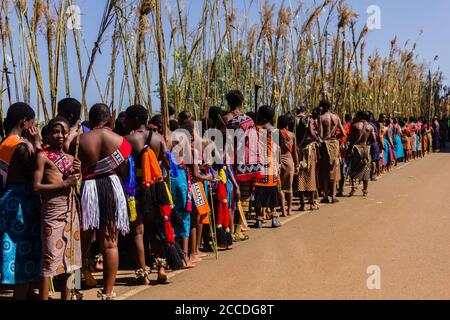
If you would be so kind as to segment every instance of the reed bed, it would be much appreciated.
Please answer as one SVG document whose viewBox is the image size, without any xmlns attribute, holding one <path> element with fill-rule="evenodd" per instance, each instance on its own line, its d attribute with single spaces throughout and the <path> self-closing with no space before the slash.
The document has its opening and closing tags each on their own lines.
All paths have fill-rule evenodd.
<svg viewBox="0 0 450 320">
<path fill-rule="evenodd" d="M 406 116 L 444 116 L 449 114 L 450 93 L 441 70 L 435 67 L 437 60 L 426 63 L 417 55 L 418 38 L 412 43 L 399 44 L 396 37 L 390 42 L 388 55 L 382 56 L 379 51 L 367 52 L 368 28 L 360 23 L 363 19 L 343 0 L 324 0 L 309 8 L 301 2 L 289 1 L 252 1 L 244 11 L 238 11 L 234 0 L 203 0 L 198 22 L 188 19 L 189 0 L 176 0 L 169 3 L 159 0 L 104 0 L 105 5 L 95 43 L 86 43 L 84 35 L 85 30 L 67 29 L 66 25 L 71 16 L 66 14 L 67 8 L 74 4 L 71 0 L 1 0 L 0 30 L 2 74 L 0 109 L 3 115 L 5 105 L 17 100 L 31 101 L 31 90 L 37 90 L 39 103 L 35 105 L 46 121 L 56 114 L 57 99 L 61 96 L 59 84 L 64 83 L 64 96 L 70 96 L 73 84 L 70 80 L 70 67 L 76 67 L 79 77 L 84 115 L 87 119 L 87 94 L 94 95 L 101 101 L 108 104 L 116 114 L 131 104 L 139 103 L 148 107 L 150 114 L 161 113 L 167 131 L 169 103 L 173 103 L 178 111 L 189 110 L 198 118 L 204 117 L 211 105 L 224 106 L 224 96 L 228 90 L 239 89 L 244 93 L 246 99 L 245 110 L 254 111 L 255 88 L 261 88 L 257 101 L 275 107 L 279 113 L 292 111 L 301 103 L 311 109 L 322 99 L 329 99 L 341 115 L 363 109 L 370 110 L 376 114 L 383 113 Z M 105 83 L 101 82 L 94 66 L 103 47 L 111 48 L 109 57 L 101 57 L 111 65 Z M 13 36 L 11 32 L 11 12 L 16 14 L 19 32 Z M 42 70 L 40 59 L 43 55 L 48 59 L 48 70 Z M 256 23 L 251 23 L 250 15 L 258 17 Z M 75 64 L 67 59 L 72 55 L 76 56 Z"/>
</svg>

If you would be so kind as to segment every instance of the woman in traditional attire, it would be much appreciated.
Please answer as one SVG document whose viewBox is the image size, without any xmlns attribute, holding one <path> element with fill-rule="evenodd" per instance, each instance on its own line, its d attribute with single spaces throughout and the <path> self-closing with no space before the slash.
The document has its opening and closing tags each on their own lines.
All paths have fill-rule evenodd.
<svg viewBox="0 0 450 320">
<path fill-rule="evenodd" d="M 39 198 L 34 195 L 31 182 L 35 168 L 35 159 L 36 151 L 41 149 L 41 143 L 38 131 L 34 126 L 35 113 L 30 106 L 24 103 L 15 103 L 8 109 L 6 121 L 7 135 L 0 145 L 0 175 L 2 179 L 0 186 L 0 240 L 1 244 L 0 249 L 0 285 L 14 285 L 14 299 L 25 300 L 30 292 L 32 282 L 38 279 L 40 270 L 41 251 Z M 23 138 L 24 134 L 28 136 L 30 140 Z"/>
<path fill-rule="evenodd" d="M 76 199 L 75 188 L 80 177 L 80 161 L 75 161 L 72 156 L 64 153 L 64 144 L 69 135 L 69 122 L 64 118 L 58 117 L 51 120 L 48 125 L 48 138 L 49 146 L 38 155 L 37 164 L 37 169 L 34 174 L 34 192 L 41 195 L 41 230 L 42 250 L 40 295 L 42 300 L 48 300 L 50 277 L 62 276 L 61 281 L 62 285 L 61 300 L 70 300 L 71 289 L 67 287 L 69 275 L 82 267 L 79 217 Z"/>
<path fill-rule="evenodd" d="M 278 129 L 280 130 L 281 150 L 281 172 L 280 176 L 281 180 L 281 188 L 280 197 L 283 217 L 290 216 L 292 213 L 293 189 L 293 183 L 296 169 L 298 165 L 298 157 L 296 145 L 296 138 L 294 133 L 288 131 L 289 122 L 289 118 L 285 116 L 278 117 Z M 287 211 L 286 208 L 286 200 L 287 202 Z"/>
</svg>

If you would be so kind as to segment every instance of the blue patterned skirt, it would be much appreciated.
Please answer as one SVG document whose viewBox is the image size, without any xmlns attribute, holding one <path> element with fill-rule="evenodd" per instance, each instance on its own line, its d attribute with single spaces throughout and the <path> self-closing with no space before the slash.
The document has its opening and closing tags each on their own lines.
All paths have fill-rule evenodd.
<svg viewBox="0 0 450 320">
<path fill-rule="evenodd" d="M 40 220 L 39 199 L 33 195 L 31 185 L 17 184 L 9 186 L 0 198 L 0 241 L 1 245 L 0 258 L 0 284 L 6 284 L 10 285 L 19 284 L 26 284 L 34 281 L 39 277 L 41 253 L 40 224 Z"/>
</svg>

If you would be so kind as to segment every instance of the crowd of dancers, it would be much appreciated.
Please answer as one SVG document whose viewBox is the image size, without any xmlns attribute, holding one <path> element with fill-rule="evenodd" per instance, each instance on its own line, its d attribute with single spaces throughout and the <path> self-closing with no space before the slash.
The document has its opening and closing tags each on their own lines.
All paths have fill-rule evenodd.
<svg viewBox="0 0 450 320">
<path fill-rule="evenodd" d="M 275 109 L 263 105 L 254 112 L 243 113 L 244 99 L 240 91 L 232 91 L 226 95 L 227 108 L 211 107 L 205 119 L 196 119 L 188 110 L 177 113 L 175 106 L 169 105 L 169 123 L 166 131 L 161 115 L 150 117 L 147 109 L 140 105 L 132 105 L 114 119 L 108 105 L 96 104 L 90 108 L 88 121 L 80 122 L 81 105 L 76 99 L 66 98 L 58 103 L 58 115 L 41 129 L 35 126 L 35 112 L 26 103 L 15 103 L 9 107 L 3 126 L 4 136 L 0 145 L 0 175 L 2 179 L 0 198 L 0 286 L 13 286 L 15 299 L 33 298 L 34 289 L 39 289 L 39 299 L 47 300 L 54 284 L 61 289 L 61 299 L 82 299 L 81 288 L 97 287 L 92 271 L 103 271 L 103 288 L 97 293 L 100 299 L 113 300 L 116 296 L 113 290 L 119 266 L 135 270 L 136 285 L 150 285 L 152 271 L 157 274 L 156 283 L 167 283 L 167 271 L 193 268 L 208 255 L 233 248 L 233 242 L 249 240 L 249 228 L 281 227 L 280 216 L 290 216 L 298 208 L 293 208 L 294 197 L 299 198 L 300 211 L 319 210 L 319 201 L 323 204 L 337 204 L 339 197 L 354 196 L 361 184 L 363 196 L 367 196 L 369 183 L 402 162 L 412 161 L 440 149 L 448 138 L 446 121 L 393 117 L 381 114 L 377 121 L 371 112 L 360 111 L 341 120 L 328 101 L 323 101 L 310 112 L 303 105 L 284 115 L 275 116 Z M 234 159 L 228 162 L 218 138 L 203 134 L 211 128 L 224 137 L 231 130 L 240 130 L 234 136 Z M 203 130 L 198 132 L 195 120 L 201 121 Z M 347 180 L 351 188 L 345 193 Z M 203 150 L 212 150 L 209 156 Z M 244 154 L 239 162 L 239 152 Z M 81 285 L 76 278 L 83 278 Z"/>
</svg>

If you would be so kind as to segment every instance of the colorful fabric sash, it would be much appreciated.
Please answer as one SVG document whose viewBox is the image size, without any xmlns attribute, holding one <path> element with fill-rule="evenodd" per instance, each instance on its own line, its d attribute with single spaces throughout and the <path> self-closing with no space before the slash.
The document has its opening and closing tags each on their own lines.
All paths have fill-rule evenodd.
<svg viewBox="0 0 450 320">
<path fill-rule="evenodd" d="M 73 173 L 73 166 L 72 161 L 70 161 L 65 153 L 59 150 L 52 149 L 48 148 L 41 151 L 48 157 L 49 160 L 53 162 L 58 169 L 63 175 L 63 178 L 66 179 Z"/>
<path fill-rule="evenodd" d="M 239 138 L 244 140 L 238 140 L 238 146 L 244 142 L 245 144 L 245 155 L 243 164 L 237 164 L 236 169 L 236 177 L 237 181 L 242 182 L 254 181 L 258 168 L 256 156 L 252 150 L 255 150 L 257 142 L 251 140 L 257 140 L 257 136 L 249 134 L 249 139 L 246 138 L 248 130 L 249 131 L 254 129 L 256 133 L 256 127 L 254 121 L 248 116 L 244 114 L 239 114 L 230 120 L 226 122 L 227 128 L 235 130 L 242 129 L 245 133 Z"/>
<path fill-rule="evenodd" d="M 175 241 L 175 237 L 173 225 L 175 218 L 175 213 L 173 207 L 173 201 L 167 186 L 164 182 L 161 168 L 156 155 L 150 147 L 151 134 L 150 134 L 146 145 L 143 150 L 141 155 L 142 173 L 143 182 L 142 183 L 142 207 L 144 212 L 148 212 L 158 206 L 162 224 L 162 229 L 166 250 L 167 262 L 174 271 L 182 268 L 185 259 L 183 251 Z"/>
<path fill-rule="evenodd" d="M 285 147 L 292 153 L 293 149 L 293 142 L 291 138 L 287 132 L 286 130 L 280 130 L 280 131 L 282 135 L 281 140 Z"/>
<path fill-rule="evenodd" d="M 6 185 L 9 167 L 12 158 L 15 151 L 17 147 L 22 141 L 20 137 L 16 135 L 12 135 L 3 140 L 0 146 L 0 177 L 2 180 L 1 186 L 4 188 Z"/>
<path fill-rule="evenodd" d="M 113 172 L 123 163 L 126 161 L 131 154 L 132 148 L 128 141 L 124 137 L 121 146 L 114 152 L 111 155 L 100 160 L 95 164 L 87 168 L 83 168 L 83 179 L 85 180 L 90 179 Z"/>
<path fill-rule="evenodd" d="M 207 200 L 206 194 L 202 183 L 194 182 L 192 185 L 192 191 L 194 203 L 195 206 L 199 215 L 202 216 L 207 214 L 211 212 L 211 209 Z"/>
<path fill-rule="evenodd" d="M 270 131 L 263 129 L 259 129 L 258 132 L 259 136 L 258 147 L 259 152 L 258 155 L 259 169 L 258 167 L 257 177 L 255 185 L 258 186 L 264 186 L 268 187 L 277 186 L 279 182 L 277 161 L 273 160 L 273 150 L 274 144 L 272 144 L 273 135 L 275 134 L 275 131 Z"/>
</svg>

